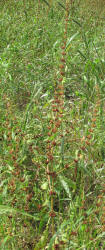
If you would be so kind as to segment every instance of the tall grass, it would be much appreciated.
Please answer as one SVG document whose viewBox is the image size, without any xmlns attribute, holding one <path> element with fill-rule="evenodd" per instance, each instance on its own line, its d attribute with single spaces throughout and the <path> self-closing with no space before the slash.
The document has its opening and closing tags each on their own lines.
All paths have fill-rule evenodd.
<svg viewBox="0 0 105 250">
<path fill-rule="evenodd" d="M 0 55 L 0 87 L 1 91 L 0 98 L 0 173 L 0 212 L 2 216 L 0 218 L 0 249 L 32 249 L 36 250 L 41 249 L 104 249 L 105 245 L 104 241 L 105 235 L 105 222 L 104 218 L 105 210 L 105 186 L 104 182 L 105 174 L 104 164 L 105 158 L 104 146 L 105 138 L 105 123 L 104 119 L 105 111 L 105 86 L 104 75 L 105 73 L 104 48 L 103 15 L 102 2 L 76 1 L 69 5 L 69 1 L 55 2 L 48 2 L 52 8 L 47 5 L 45 1 L 25 1 L 13 1 L 1 2 L 1 9 L 0 18 L 1 22 Z"/>
</svg>

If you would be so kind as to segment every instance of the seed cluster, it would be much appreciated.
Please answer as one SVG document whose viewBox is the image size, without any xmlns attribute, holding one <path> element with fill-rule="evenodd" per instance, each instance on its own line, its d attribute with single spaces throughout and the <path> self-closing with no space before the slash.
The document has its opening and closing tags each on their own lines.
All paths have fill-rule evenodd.
<svg viewBox="0 0 105 250">
<path fill-rule="evenodd" d="M 54 197 L 56 196 L 56 192 L 54 189 L 56 178 L 56 170 L 54 166 L 56 166 L 57 163 L 54 155 L 56 155 L 53 153 L 57 152 L 57 148 L 59 145 L 59 140 L 57 140 L 57 138 L 58 134 L 61 139 L 63 136 L 62 126 L 63 122 L 64 110 L 64 84 L 63 80 L 65 75 L 66 55 L 66 51 L 67 31 L 68 18 L 69 8 L 69 4 L 67 0 L 66 5 L 66 12 L 65 19 L 64 34 L 63 41 L 61 47 L 61 55 L 59 67 L 59 74 L 57 79 L 56 80 L 56 86 L 54 92 L 54 97 L 52 101 L 52 112 L 51 110 L 52 116 L 50 120 L 47 128 L 48 130 L 48 134 L 47 132 L 48 137 L 46 149 L 47 152 L 46 157 L 47 155 L 46 163 L 47 171 L 46 171 L 49 183 L 49 185 L 50 189 L 49 194 L 51 198 L 51 210 L 49 214 L 49 215 L 52 219 L 52 234 L 54 234 L 54 217 L 56 217 L 56 214 L 54 210 Z M 55 246 L 55 249 L 57 249 L 57 246 Z"/>
<path fill-rule="evenodd" d="M 91 216 L 91 214 L 88 218 L 85 212 L 86 208 L 86 201 L 84 197 L 82 200 L 82 205 L 80 208 L 83 212 L 84 217 L 83 224 L 85 224 L 87 225 L 86 232 L 90 232 L 90 224 L 94 225 L 98 222 L 96 221 L 95 220 L 95 215 L 98 216 L 100 216 L 100 210 L 101 212 L 101 228 L 102 232 L 105 232 L 105 186 L 102 181 L 102 183 L 100 193 L 97 197 L 96 200 L 96 207 L 95 214 Z M 87 133 L 87 136 L 83 136 L 81 139 L 81 152 L 85 152 L 83 153 L 86 155 L 87 150 L 91 147 L 91 150 L 94 143 L 94 140 L 93 140 L 95 133 L 95 128 L 97 131 L 97 122 L 99 118 L 99 111 L 101 103 L 100 98 L 100 94 L 98 85 L 97 84 L 95 88 L 96 92 L 96 102 L 93 110 L 93 114 L 90 123 Z M 96 160 L 94 156 L 91 152 L 91 157 L 93 158 L 94 162 L 94 164 L 96 164 Z M 86 162 L 87 160 L 87 156 L 85 156 L 85 160 Z M 93 240 L 93 238 L 90 238 L 90 240 Z M 78 157 L 77 161 L 78 163 L 78 159 L 79 159 Z"/>
</svg>

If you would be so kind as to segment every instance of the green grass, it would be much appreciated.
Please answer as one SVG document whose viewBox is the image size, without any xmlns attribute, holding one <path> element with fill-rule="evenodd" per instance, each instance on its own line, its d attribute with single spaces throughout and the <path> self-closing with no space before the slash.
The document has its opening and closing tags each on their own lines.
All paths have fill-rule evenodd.
<svg viewBox="0 0 105 250">
<path fill-rule="evenodd" d="M 96 1 L 96 3 L 87 1 L 84 7 L 84 1 L 75 1 L 70 10 L 67 32 L 65 76 L 63 78 L 62 86 L 64 86 L 64 106 L 60 108 L 60 113 L 64 115 L 58 120 L 58 113 L 54 113 L 52 105 L 54 101 L 54 95 L 60 72 L 59 65 L 61 65 L 61 48 L 64 37 L 65 9 L 66 3 L 62 1 L 63 8 L 59 3 L 54 1 L 50 9 L 44 0 L 40 2 L 31 0 L 25 1 L 15 1 L 1 1 L 0 10 L 0 128 L 0 249 L 11 250 L 34 249 L 32 250 L 57 249 L 73 250 L 86 249 L 105 249 L 105 184 L 104 182 L 105 176 L 105 81 L 104 77 L 105 73 L 104 34 L 104 12 L 103 1 Z M 55 125 L 57 129 L 54 133 L 51 132 Z M 50 216 L 51 211 L 55 213 L 55 217 Z M 52 196 L 51 191 L 56 192 Z M 50 152 L 49 144 L 52 147 Z M 57 125 L 60 119 L 60 124 Z"/>
</svg>

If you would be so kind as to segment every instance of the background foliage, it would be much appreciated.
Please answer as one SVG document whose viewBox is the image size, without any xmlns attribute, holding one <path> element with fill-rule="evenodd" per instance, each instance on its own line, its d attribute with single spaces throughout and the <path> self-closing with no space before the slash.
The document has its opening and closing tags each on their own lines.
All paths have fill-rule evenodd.
<svg viewBox="0 0 105 250">
<path fill-rule="evenodd" d="M 105 72 L 104 43 L 104 26 L 105 12 L 104 1 L 71 1 L 69 4 L 69 11 L 66 13 L 67 2 L 63 1 L 57 1 L 10 0 L 1 2 L 0 7 L 0 215 L 0 249 L 10 250 L 29 249 L 37 250 L 44 249 L 104 249 L 105 245 L 105 185 L 104 181 L 105 177 L 105 150 L 104 146 L 105 142 L 105 82 L 104 78 Z M 61 87 L 61 100 L 58 96 L 58 103 L 56 107 L 60 110 L 55 112 L 53 107 L 56 93 L 57 86 Z M 65 34 L 65 22 L 67 23 L 67 29 L 66 46 L 63 53 L 61 49 Z M 61 71 L 61 60 L 64 53 L 65 57 L 64 72 Z M 62 85 L 57 85 L 60 73 L 63 74 Z M 68 15 L 66 22 L 64 14 Z"/>
</svg>

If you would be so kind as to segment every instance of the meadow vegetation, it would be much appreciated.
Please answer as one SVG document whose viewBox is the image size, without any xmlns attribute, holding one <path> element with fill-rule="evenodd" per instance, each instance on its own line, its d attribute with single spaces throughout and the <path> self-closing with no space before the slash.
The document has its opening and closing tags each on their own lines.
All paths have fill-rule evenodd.
<svg viewBox="0 0 105 250">
<path fill-rule="evenodd" d="M 1 0 L 0 3 L 0 250 L 20 250 L 24 249 L 41 250 L 47 249 L 74 250 L 98 250 L 105 249 L 105 77 L 105 46 L 104 42 L 105 34 L 104 24 L 105 18 L 105 9 L 104 0 L 84 0 L 70 1 L 64 0 L 60 1 L 36 0 Z"/>
</svg>

